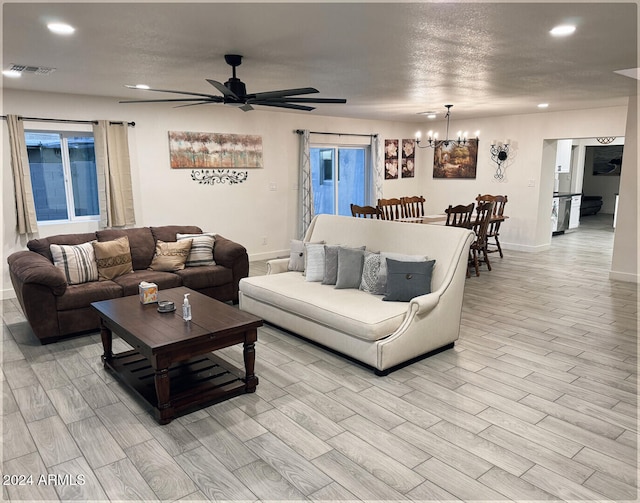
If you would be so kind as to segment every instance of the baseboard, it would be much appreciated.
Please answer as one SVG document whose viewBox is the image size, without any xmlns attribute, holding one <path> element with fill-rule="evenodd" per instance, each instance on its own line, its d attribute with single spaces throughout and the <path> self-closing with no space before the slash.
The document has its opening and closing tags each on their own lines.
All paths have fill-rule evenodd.
<svg viewBox="0 0 640 503">
<path fill-rule="evenodd" d="M 277 258 L 282 257 L 289 257 L 290 253 L 289 249 L 285 250 L 278 250 L 267 252 L 253 254 L 249 254 L 249 261 L 253 261 L 268 260 Z"/>
<path fill-rule="evenodd" d="M 621 272 L 617 271 L 609 271 L 609 279 L 612 280 L 631 283 L 640 283 L 640 277 L 638 274 Z"/>
<path fill-rule="evenodd" d="M 501 240 L 501 246 L 503 251 L 508 250 L 527 252 L 532 253 L 536 253 L 549 250 L 552 244 L 534 245 L 536 246 L 525 245 L 510 243 L 503 243 Z"/>
</svg>

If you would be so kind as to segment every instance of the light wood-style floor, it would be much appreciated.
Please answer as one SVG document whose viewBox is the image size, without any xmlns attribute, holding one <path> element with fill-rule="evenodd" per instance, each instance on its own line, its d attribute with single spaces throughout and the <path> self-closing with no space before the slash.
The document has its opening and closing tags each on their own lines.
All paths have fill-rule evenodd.
<svg viewBox="0 0 640 503">
<path fill-rule="evenodd" d="M 586 217 L 579 232 L 554 237 L 552 250 L 535 254 L 506 251 L 504 259 L 494 258 L 494 271 L 467 278 L 461 336 L 454 348 L 382 378 L 348 361 L 268 326 L 260 330 L 257 351 L 258 391 L 182 417 L 166 426 L 158 426 L 139 402 L 101 369 L 99 334 L 41 347 L 35 340 L 15 301 L 3 301 L 3 483 L 3 498 L 14 501 L 65 500 L 228 500 L 232 501 L 449 500 L 635 500 L 637 496 L 637 327 L 638 305 L 636 286 L 608 280 L 613 233 L 606 216 Z M 230 348 L 224 356 L 239 362 L 241 351 Z M 264 273 L 264 263 L 254 263 L 251 274 Z"/>
</svg>

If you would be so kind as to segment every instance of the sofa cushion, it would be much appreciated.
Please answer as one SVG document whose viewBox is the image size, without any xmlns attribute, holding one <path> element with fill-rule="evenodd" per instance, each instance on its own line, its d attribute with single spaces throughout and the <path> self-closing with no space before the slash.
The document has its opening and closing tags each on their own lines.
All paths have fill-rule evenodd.
<svg viewBox="0 0 640 503">
<path fill-rule="evenodd" d="M 127 236 L 129 243 L 132 260 L 132 266 L 134 270 L 140 270 L 148 268 L 153 258 L 155 251 L 155 240 L 149 227 L 138 227 L 140 228 L 122 229 L 106 229 L 97 231 L 96 234 L 99 242 L 111 241 L 123 236 Z M 175 241 L 175 237 L 171 240 Z"/>
<path fill-rule="evenodd" d="M 307 282 L 300 272 L 284 272 L 283 273 L 245 278 L 240 281 L 240 289 L 242 294 L 280 309 L 365 340 L 379 340 L 393 333 L 401 324 L 407 314 L 407 305 L 399 302 L 383 302 L 381 296 L 372 295 L 357 289 L 336 289 L 328 285 L 323 285 L 319 282 Z"/>
<path fill-rule="evenodd" d="M 395 301 L 408 302 L 415 297 L 426 294 L 431 293 L 431 285 L 432 273 L 435 260 L 424 262 L 410 262 L 398 261 L 391 259 L 387 259 L 387 292 L 383 300 L 386 301 Z"/>
<path fill-rule="evenodd" d="M 159 240 L 167 242 L 177 241 L 177 234 L 202 234 L 202 230 L 200 227 L 194 226 L 167 225 L 167 226 L 150 227 L 150 230 L 155 241 Z"/>
<path fill-rule="evenodd" d="M 231 269 L 218 265 L 193 268 L 186 268 L 174 273 L 182 279 L 182 285 L 195 290 L 218 286 L 233 282 L 233 273 Z"/>
<path fill-rule="evenodd" d="M 90 233 L 68 234 L 49 236 L 44 238 L 29 240 L 27 243 L 27 248 L 31 251 L 38 253 L 53 262 L 53 258 L 51 254 L 50 247 L 51 244 L 66 245 L 75 245 L 89 242 L 96 239 L 96 232 Z"/>
<path fill-rule="evenodd" d="M 101 243 L 97 242 L 92 242 L 94 249 L 98 272 L 99 280 L 109 280 L 125 274 L 133 273 L 131 254 L 127 236 L 123 236 L 112 241 L 105 242 Z"/>
<path fill-rule="evenodd" d="M 215 261 L 213 256 L 213 252 L 215 241 L 215 233 L 187 234 L 178 233 L 176 236 L 178 241 L 187 239 L 191 239 L 192 241 L 190 252 L 185 265 L 187 267 L 197 267 L 215 265 Z"/>
<path fill-rule="evenodd" d="M 54 265 L 64 273 L 67 283 L 71 285 L 85 283 L 91 281 L 97 281 L 99 277 L 95 254 L 93 245 L 93 241 L 77 245 L 63 245 L 51 244 L 50 248 L 53 259 Z"/>
<path fill-rule="evenodd" d="M 156 251 L 153 260 L 149 267 L 150 270 L 172 272 L 184 269 L 186 261 L 189 255 L 192 244 L 192 239 L 189 239 L 173 242 L 166 242 L 158 240 L 156 244 Z"/>
<path fill-rule="evenodd" d="M 97 281 L 76 285 L 69 285 L 63 295 L 56 298 L 56 306 L 58 311 L 78 309 L 88 307 L 91 303 L 124 296 L 122 287 L 110 280 L 104 281 Z"/>
<path fill-rule="evenodd" d="M 158 286 L 159 296 L 161 296 L 162 290 L 182 286 L 182 280 L 177 274 L 169 272 L 145 270 L 141 271 L 134 271 L 133 273 L 118 277 L 113 280 L 116 283 L 123 289 L 123 296 L 136 295 L 139 293 L 138 287 L 140 282 L 144 281 L 154 283 Z"/>
</svg>

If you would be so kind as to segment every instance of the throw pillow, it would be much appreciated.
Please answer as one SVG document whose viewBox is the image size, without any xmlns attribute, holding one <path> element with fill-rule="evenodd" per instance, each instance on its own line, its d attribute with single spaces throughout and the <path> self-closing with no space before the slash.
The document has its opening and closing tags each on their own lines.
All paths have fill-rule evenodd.
<svg viewBox="0 0 640 503">
<path fill-rule="evenodd" d="M 311 282 L 321 282 L 324 276 L 325 260 L 324 244 L 314 243 L 305 243 L 305 280 Z"/>
<path fill-rule="evenodd" d="M 152 262 L 149 267 L 149 270 L 173 272 L 184 269 L 192 244 L 192 239 L 186 239 L 173 242 L 166 242 L 157 240 L 155 253 Z"/>
<path fill-rule="evenodd" d="M 376 286 L 376 291 L 384 295 L 387 291 L 387 259 L 389 258 L 395 260 L 407 262 L 422 262 L 427 261 L 427 257 L 423 255 L 410 255 L 391 252 L 381 252 L 381 259 L 378 283 Z"/>
<path fill-rule="evenodd" d="M 179 233 L 176 235 L 177 241 L 188 239 L 192 239 L 192 243 L 189 255 L 186 260 L 185 267 L 194 267 L 216 265 L 213 254 L 213 251 L 215 239 L 215 233 L 187 234 L 181 234 Z"/>
<path fill-rule="evenodd" d="M 128 237 L 123 236 L 114 240 L 102 242 L 93 242 L 93 246 L 97 265 L 99 279 L 100 281 L 113 279 L 121 275 L 133 272 L 131 252 Z"/>
<path fill-rule="evenodd" d="M 338 269 L 335 289 L 355 288 L 359 288 L 362 276 L 364 256 L 364 250 L 341 247 L 338 251 Z"/>
<path fill-rule="evenodd" d="M 380 253 L 366 252 L 364 257 L 363 266 L 363 272 L 359 289 L 368 293 L 381 295 L 385 293 L 382 289 L 378 290 L 377 286 L 379 282 L 379 274 L 381 262 L 381 257 Z"/>
<path fill-rule="evenodd" d="M 54 265 L 64 273 L 68 285 L 79 284 L 92 281 L 97 281 L 99 276 L 93 244 L 93 241 L 77 245 L 62 245 L 50 244 L 50 251 L 53 258 Z"/>
<path fill-rule="evenodd" d="M 322 284 L 335 285 L 337 281 L 338 261 L 338 251 L 341 246 L 339 245 L 325 245 L 325 269 Z M 365 250 L 366 246 L 352 248 L 354 249 L 361 250 Z"/>
<path fill-rule="evenodd" d="M 426 294 L 431 293 L 431 281 L 433 268 L 435 260 L 423 262 L 406 262 L 387 259 L 387 269 L 388 273 L 387 286 L 387 293 L 383 299 L 385 301 L 400 301 L 407 302 L 415 297 Z"/>
<path fill-rule="evenodd" d="M 339 245 L 325 245 L 325 263 L 324 276 L 321 284 L 335 285 L 337 280 L 338 258 L 338 251 L 340 247 Z"/>
<path fill-rule="evenodd" d="M 290 250 L 290 257 L 288 265 L 288 271 L 294 271 L 303 272 L 305 267 L 304 250 L 304 245 L 303 241 L 299 240 L 292 240 Z"/>
</svg>

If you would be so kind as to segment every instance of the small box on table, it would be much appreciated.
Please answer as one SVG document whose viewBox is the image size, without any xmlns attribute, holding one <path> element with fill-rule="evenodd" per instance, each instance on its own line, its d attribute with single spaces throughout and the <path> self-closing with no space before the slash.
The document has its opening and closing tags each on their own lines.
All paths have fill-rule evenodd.
<svg viewBox="0 0 640 503">
<path fill-rule="evenodd" d="M 139 292 L 140 302 L 144 304 L 154 303 L 158 301 L 158 288 L 155 283 L 147 282 L 142 281 L 139 285 Z"/>
</svg>

